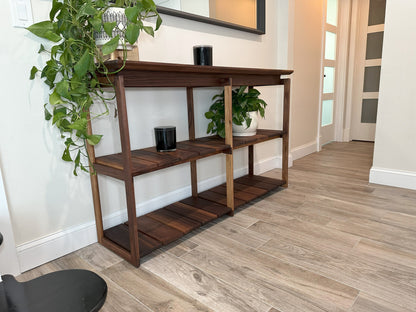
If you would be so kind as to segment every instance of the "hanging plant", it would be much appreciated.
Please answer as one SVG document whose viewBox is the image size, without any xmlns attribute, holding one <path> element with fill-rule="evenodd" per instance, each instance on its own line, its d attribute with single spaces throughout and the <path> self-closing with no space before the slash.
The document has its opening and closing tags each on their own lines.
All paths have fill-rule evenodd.
<svg viewBox="0 0 416 312">
<path fill-rule="evenodd" d="M 153 0 L 118 0 L 112 3 L 102 0 L 53 0 L 48 20 L 36 23 L 27 28 L 31 32 L 37 36 L 48 40 L 48 47 L 41 44 L 38 53 L 48 54 L 49 58 L 43 68 L 32 67 L 29 79 L 34 79 L 40 72 L 40 77 L 50 89 L 49 100 L 44 106 L 46 120 L 51 122 L 53 126 L 59 129 L 64 146 L 62 159 L 74 163 L 73 172 L 76 176 L 79 169 L 88 172 L 93 167 L 85 144 L 95 145 L 100 142 L 102 135 L 88 132 L 88 122 L 103 115 L 109 115 L 109 104 L 114 98 L 114 87 L 108 78 L 105 83 L 100 82 L 98 76 L 107 77 L 111 74 L 106 67 L 104 61 L 105 56 L 115 51 L 120 44 L 125 48 L 128 43 L 132 45 L 137 41 L 139 34 L 143 31 L 154 37 L 154 31 L 158 30 L 162 21 L 157 11 Z M 116 22 L 103 22 L 102 16 L 109 7 L 124 7 L 128 25 L 120 30 Z M 101 46 L 97 46 L 94 35 L 103 30 L 112 39 Z M 104 113 L 93 115 L 89 113 L 91 105 L 99 103 L 104 106 Z M 146 26 L 142 22 L 151 18 L 156 18 L 156 27 Z M 113 93 L 110 97 L 104 95 L 104 87 L 108 93 L 108 87 L 112 87 Z"/>
</svg>

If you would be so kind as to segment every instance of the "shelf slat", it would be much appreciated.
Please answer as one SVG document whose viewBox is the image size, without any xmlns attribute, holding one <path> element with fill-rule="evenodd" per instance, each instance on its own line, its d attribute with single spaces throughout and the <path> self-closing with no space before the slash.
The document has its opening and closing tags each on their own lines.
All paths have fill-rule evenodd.
<svg viewBox="0 0 416 312">
<path fill-rule="evenodd" d="M 178 142 L 176 151 L 168 152 L 157 152 L 155 147 L 152 147 L 131 151 L 132 166 L 132 175 L 135 176 L 176 165 L 210 156 L 221 153 L 230 151 L 229 146 L 225 144 L 225 140 L 217 136 L 209 136 L 190 141 L 190 140 Z M 123 165 L 123 158 L 122 153 L 119 153 L 100 157 L 97 157 L 95 161 L 97 172 L 115 177 L 122 177 Z M 257 135 L 245 137 L 234 137 L 234 149 L 241 148 L 250 145 L 281 137 L 283 132 L 279 130 L 272 130 L 258 129 Z M 105 170 L 106 167 L 112 170 Z M 119 174 L 115 173 L 119 170 Z"/>
<path fill-rule="evenodd" d="M 279 130 L 258 129 L 256 135 L 252 136 L 245 136 L 233 137 L 233 148 L 236 149 L 255 144 L 282 137 L 283 135 L 283 131 Z"/>
<path fill-rule="evenodd" d="M 201 225 L 205 224 L 217 218 L 217 215 L 185 204 L 178 202 L 173 204 L 166 207 L 165 209 L 169 210 L 193 220 L 197 221 L 201 223 Z"/>
<path fill-rule="evenodd" d="M 137 218 L 140 256 L 143 256 L 164 245 L 166 245 L 176 240 L 195 229 L 232 211 L 226 205 L 226 194 L 225 183 L 200 194 L 196 198 L 190 197 L 145 215 Z M 247 202 L 255 199 L 284 184 L 284 181 L 260 176 L 245 176 L 235 180 L 236 197 L 235 204 L 240 206 Z M 104 231 L 104 236 L 126 250 L 130 251 L 129 236 L 129 230 L 127 222 L 121 224 Z"/>
<path fill-rule="evenodd" d="M 163 208 L 156 211 L 147 214 L 147 216 L 173 228 L 174 228 L 180 231 L 184 234 L 186 234 L 199 227 L 202 225 L 200 222 L 193 220 L 171 211 L 166 209 L 167 208 Z"/>
</svg>

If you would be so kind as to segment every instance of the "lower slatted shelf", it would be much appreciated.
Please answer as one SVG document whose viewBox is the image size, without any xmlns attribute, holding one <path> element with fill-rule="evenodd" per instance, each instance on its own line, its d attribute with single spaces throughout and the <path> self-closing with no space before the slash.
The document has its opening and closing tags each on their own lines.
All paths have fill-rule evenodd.
<svg viewBox="0 0 416 312">
<path fill-rule="evenodd" d="M 197 198 L 190 197 L 145 215 L 137 218 L 138 231 L 140 255 L 141 257 L 150 253 L 154 250 L 170 243 L 205 224 L 226 214 L 232 211 L 226 205 L 226 185 L 224 184 L 203 192 L 199 194 Z M 236 208 L 241 206 L 285 184 L 282 180 L 259 176 L 252 176 L 248 175 L 234 180 L 234 202 Z M 104 231 L 104 236 L 118 245 L 129 251 L 130 251 L 129 235 L 129 228 L 127 222 L 108 229 Z"/>
</svg>

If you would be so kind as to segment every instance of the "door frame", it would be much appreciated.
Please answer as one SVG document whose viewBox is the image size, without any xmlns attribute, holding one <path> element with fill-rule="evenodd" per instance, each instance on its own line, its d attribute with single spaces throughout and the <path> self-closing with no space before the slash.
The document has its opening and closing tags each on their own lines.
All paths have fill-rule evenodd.
<svg viewBox="0 0 416 312">
<path fill-rule="evenodd" d="M 353 80 L 351 79 L 350 68 L 354 63 L 354 59 L 351 59 L 351 46 L 355 44 L 355 37 L 356 31 L 354 31 L 355 25 L 353 22 L 354 17 L 356 18 L 354 11 L 353 3 L 360 0 L 339 0 L 338 31 L 338 42 L 336 64 L 335 89 L 334 112 L 334 121 L 335 132 L 334 139 L 341 142 L 349 140 L 349 131 L 351 120 L 351 92 Z M 322 99 L 323 100 L 322 92 L 323 88 L 323 71 L 322 69 L 320 80 L 320 91 L 318 117 L 318 124 L 317 151 L 322 150 L 321 139 Z M 323 70 L 324 54 L 324 43 L 326 16 L 326 1 L 323 6 L 322 33 L 322 40 L 321 67 Z M 343 121 L 349 121 L 349 126 L 346 127 L 347 123 Z M 348 136 L 345 134 L 348 127 Z"/>
<path fill-rule="evenodd" d="M 353 108 L 353 104 L 356 97 L 354 85 L 355 78 L 357 73 L 360 69 L 356 67 L 361 64 L 365 64 L 365 59 L 363 63 L 360 59 L 359 50 L 358 48 L 359 42 L 357 41 L 362 40 L 363 36 L 360 32 L 360 25 L 361 19 L 363 12 L 362 7 L 362 0 L 352 0 L 351 23 L 350 45 L 349 54 L 348 79 L 346 97 L 346 105 L 345 110 L 346 114 L 345 119 L 345 123 L 343 141 L 351 141 L 352 139 L 351 133 Z M 368 11 L 364 13 L 368 16 Z M 361 79 L 361 86 L 363 82 Z M 357 66 L 357 62 L 359 63 Z"/>
<path fill-rule="evenodd" d="M 21 273 L 17 252 L 13 230 L 9 212 L 5 190 L 2 176 L 1 167 L 0 168 L 0 226 L 2 234 L 4 239 L 3 243 L 0 247 L 0 275 L 8 274 L 17 275 Z M 3 260 L 7 259 L 7 261 Z"/>
</svg>

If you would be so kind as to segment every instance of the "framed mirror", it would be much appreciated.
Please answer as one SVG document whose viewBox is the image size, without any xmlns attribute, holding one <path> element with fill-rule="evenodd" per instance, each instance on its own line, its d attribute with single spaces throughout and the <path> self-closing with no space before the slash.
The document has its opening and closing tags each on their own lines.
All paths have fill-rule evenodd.
<svg viewBox="0 0 416 312">
<path fill-rule="evenodd" d="M 158 12 L 161 13 L 207 23 L 226 27 L 239 30 L 257 34 L 265 34 L 265 0 L 154 0 L 158 7 Z"/>
</svg>

